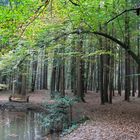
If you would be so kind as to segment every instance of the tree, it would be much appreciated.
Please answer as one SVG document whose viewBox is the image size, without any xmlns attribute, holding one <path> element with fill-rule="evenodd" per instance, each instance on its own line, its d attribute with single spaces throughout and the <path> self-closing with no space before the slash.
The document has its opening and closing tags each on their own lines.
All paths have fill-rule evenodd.
<svg viewBox="0 0 140 140">
<path fill-rule="evenodd" d="M 0 13 L 4 9 L 3 13 L 7 16 L 2 16 L 0 25 L 3 29 L 0 33 L 1 37 L 1 46 L 2 50 L 0 53 L 1 58 L 0 62 L 1 74 L 2 76 L 6 68 L 8 74 L 10 70 L 13 72 L 12 66 L 13 67 L 21 62 L 24 64 L 24 69 L 28 65 L 31 66 L 18 75 L 27 73 L 26 79 L 29 84 L 29 89 L 43 89 L 41 88 L 51 89 L 52 98 L 54 92 L 60 92 L 63 97 L 65 94 L 65 90 L 69 88 L 79 97 L 84 101 L 84 93 L 91 89 L 91 90 L 100 88 L 101 94 L 101 101 L 103 105 L 106 102 L 112 102 L 112 97 L 114 90 L 118 90 L 119 94 L 124 90 L 124 86 L 122 74 L 122 68 L 124 56 L 123 55 L 123 49 L 125 52 L 126 63 L 125 89 L 126 91 L 125 98 L 128 102 L 131 88 L 130 68 L 129 63 L 131 56 L 138 66 L 140 65 L 140 59 L 137 53 L 139 47 L 139 41 L 136 43 L 132 36 L 129 34 L 133 34 L 137 37 L 138 34 L 134 28 L 133 22 L 136 22 L 138 17 L 140 8 L 136 6 L 134 9 L 132 3 L 128 4 L 127 0 L 119 1 L 110 0 L 102 1 L 83 0 L 77 2 L 69 0 L 67 1 L 61 0 L 52 1 L 49 5 L 49 1 L 43 2 L 39 1 L 28 1 L 24 0 L 23 4 L 11 2 L 12 7 L 9 5 L 1 6 Z M 32 50 L 38 53 L 32 57 L 29 53 Z M 8 78 L 7 73 L 5 79 L 3 75 L 4 80 Z M 134 49 L 136 44 L 138 49 Z M 31 8 L 30 4 L 35 6 Z M 4 57 L 10 57 L 6 60 Z M 51 78 L 48 76 L 51 72 Z M 136 80 L 134 78 L 133 84 Z M 17 19 L 15 15 L 19 17 Z M 49 64 L 50 61 L 52 65 Z M 119 72 L 115 71 L 119 70 Z"/>
</svg>

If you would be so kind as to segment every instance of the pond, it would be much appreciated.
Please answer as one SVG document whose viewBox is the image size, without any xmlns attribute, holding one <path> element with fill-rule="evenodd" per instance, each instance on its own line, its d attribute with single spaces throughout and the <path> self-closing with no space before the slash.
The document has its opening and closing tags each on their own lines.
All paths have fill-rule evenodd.
<svg viewBox="0 0 140 140">
<path fill-rule="evenodd" d="M 58 140 L 58 136 L 55 134 L 56 135 L 47 136 L 47 139 L 46 136 L 46 128 L 42 127 L 40 117 L 39 118 L 40 113 L 36 113 L 31 111 L 27 112 L 18 112 L 4 111 L 0 111 L 0 140 L 47 140 Z"/>
</svg>

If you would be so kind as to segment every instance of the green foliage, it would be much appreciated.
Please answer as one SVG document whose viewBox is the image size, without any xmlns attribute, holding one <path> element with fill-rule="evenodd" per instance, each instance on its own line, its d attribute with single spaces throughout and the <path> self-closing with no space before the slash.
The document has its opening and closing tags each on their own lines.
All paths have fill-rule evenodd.
<svg viewBox="0 0 140 140">
<path fill-rule="evenodd" d="M 71 98 L 68 96 L 62 98 L 61 99 L 59 95 L 57 96 L 55 96 L 55 103 L 53 104 L 44 103 L 44 105 L 47 109 L 48 110 L 48 114 L 47 115 L 43 115 L 41 116 L 42 120 L 42 125 L 46 127 L 50 132 L 50 130 L 57 131 L 62 131 L 62 135 L 63 135 L 67 134 L 71 132 L 77 128 L 78 128 L 79 124 L 83 123 L 88 120 L 89 120 L 89 118 L 85 116 L 83 116 L 77 120 L 70 120 L 70 116 L 72 112 L 71 113 L 70 107 L 77 102 L 78 102 L 78 98 Z"/>
<path fill-rule="evenodd" d="M 99 50 L 96 51 L 92 53 L 90 53 L 82 57 L 87 57 L 101 55 L 114 55 L 111 51 Z"/>
<path fill-rule="evenodd" d="M 53 51 L 60 48 L 65 49 L 65 53 L 58 52 L 56 58 L 60 58 L 61 57 L 65 58 L 82 55 L 83 58 L 91 56 L 96 55 L 104 54 L 104 52 L 91 52 L 87 55 L 80 54 L 75 50 L 76 46 L 74 44 L 73 46 L 69 45 L 75 42 L 75 40 L 79 40 L 74 35 L 72 39 L 70 35 L 66 40 L 61 39 L 56 41 L 50 42 L 49 41 L 54 38 L 65 32 L 68 32 L 74 29 L 81 27 L 85 29 L 98 30 L 100 24 L 101 26 L 112 17 L 124 10 L 125 4 L 125 0 L 121 1 L 107 0 L 106 1 L 100 0 L 85 0 L 77 1 L 79 6 L 73 5 L 70 1 L 66 0 L 57 0 L 51 4 L 38 15 L 41 11 L 38 11 L 40 6 L 44 4 L 44 1 L 32 0 L 20 0 L 18 1 L 12 0 L 6 4 L 0 5 L 0 29 L 1 27 L 0 34 L 0 57 L 3 57 L 3 54 L 7 53 L 14 48 L 20 52 L 24 52 L 24 47 L 19 47 L 18 44 L 21 39 L 28 42 L 27 50 L 29 50 L 36 47 L 36 48 L 45 46 L 47 49 L 45 50 L 49 53 L 49 57 L 54 57 Z M 122 18 L 119 17 L 120 23 L 114 22 L 115 28 L 117 28 L 116 34 L 119 33 L 120 35 L 120 26 L 123 26 Z M 13 57 L 11 57 L 11 61 L 6 65 L 13 65 Z M 112 28 L 110 23 L 108 29 Z M 19 57 L 22 57 L 22 54 L 19 54 Z M 120 38 L 124 35 L 121 33 Z M 133 20 L 137 17 L 133 16 Z M 42 8 L 39 10 L 43 10 Z M 5 61 L 1 62 L 2 63 Z"/>
<path fill-rule="evenodd" d="M 0 6 L 0 29 L 1 27 L 0 34 L 1 41 L 0 42 L 0 46 L 5 46 L 5 43 L 7 47 L 4 49 L 10 49 L 10 50 L 16 47 L 17 47 L 19 40 L 23 39 L 23 37 L 29 40 L 27 41 L 29 41 L 32 39 L 32 42 L 34 41 L 33 37 L 33 33 L 34 34 L 44 27 L 45 27 L 42 21 L 41 20 L 41 16 L 43 15 L 38 16 L 37 22 L 34 22 L 32 27 L 32 25 L 31 24 L 30 28 L 26 28 L 34 21 L 32 20 L 36 17 L 38 8 L 42 5 L 42 2 L 41 2 L 37 0 L 22 0 L 17 1 L 13 0 L 11 0 L 6 2 L 6 4 Z M 42 27 L 38 26 L 41 25 Z M 33 29 L 34 26 L 34 31 Z M 31 37 L 32 34 L 32 38 Z"/>
<path fill-rule="evenodd" d="M 55 99 L 55 103 L 50 105 L 51 104 L 44 104 L 44 106 L 48 109 L 48 113 L 47 116 L 43 116 L 43 120 L 42 125 L 51 130 L 57 131 L 61 131 L 67 128 L 68 128 L 71 123 L 69 119 L 70 119 L 69 116 L 71 112 L 70 111 L 69 107 L 73 105 L 76 101 L 76 99 L 75 98 L 71 98 L 67 96 L 66 97 L 60 98 L 61 97 L 56 97 Z"/>
<path fill-rule="evenodd" d="M 61 104 L 68 107 L 68 106 L 72 105 L 77 102 L 77 98 L 72 98 L 68 96 L 62 97 L 61 98 L 61 93 L 57 94 L 57 96 L 55 98 L 56 102 L 59 104 Z"/>
<path fill-rule="evenodd" d="M 70 133 L 76 129 L 77 129 L 79 125 L 77 124 L 79 123 L 74 123 L 71 125 L 72 126 L 68 128 L 63 130 L 62 135 L 61 133 L 62 136 L 66 135 Z"/>
</svg>

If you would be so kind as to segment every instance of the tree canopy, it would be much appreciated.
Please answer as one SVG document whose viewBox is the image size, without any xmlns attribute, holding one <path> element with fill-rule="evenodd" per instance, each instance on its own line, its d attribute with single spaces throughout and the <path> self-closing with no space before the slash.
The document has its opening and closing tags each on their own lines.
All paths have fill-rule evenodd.
<svg viewBox="0 0 140 140">
<path fill-rule="evenodd" d="M 12 71 L 19 66 L 22 62 L 27 60 L 31 60 L 33 55 L 39 55 L 41 49 L 45 49 L 45 53 L 50 54 L 45 56 L 49 60 L 55 58 L 62 57 L 66 59 L 71 57 L 76 56 L 80 57 L 85 60 L 92 56 L 96 56 L 104 54 L 115 55 L 115 51 L 117 51 L 116 60 L 119 55 L 119 52 L 122 47 L 135 61 L 139 66 L 140 62 L 138 51 L 138 42 L 136 38 L 139 36 L 138 26 L 137 24 L 139 21 L 139 13 L 140 9 L 138 5 L 138 1 L 127 0 L 105 0 L 107 1 L 101 0 L 55 0 L 57 1 L 49 0 L 27 0 L 1 0 L 0 3 L 0 46 L 0 70 L 6 72 Z M 84 48 L 84 52 L 80 51 L 76 44 L 78 41 L 83 40 Z M 64 52 L 59 51 L 60 47 Z M 108 42 L 111 42 L 108 46 Z M 129 42 L 127 38 L 129 38 Z"/>
</svg>

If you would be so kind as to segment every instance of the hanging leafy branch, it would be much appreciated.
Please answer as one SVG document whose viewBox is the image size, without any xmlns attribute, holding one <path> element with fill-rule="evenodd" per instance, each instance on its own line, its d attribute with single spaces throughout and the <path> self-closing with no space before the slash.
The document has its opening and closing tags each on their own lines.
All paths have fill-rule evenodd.
<svg viewBox="0 0 140 140">
<path fill-rule="evenodd" d="M 24 33 L 29 25 L 33 23 L 40 15 L 45 9 L 46 8 L 50 1 L 51 0 L 46 0 L 45 3 L 38 7 L 36 11 L 34 13 L 36 14 L 34 15 L 31 17 L 30 16 L 30 21 L 25 24 L 23 24 L 23 26 L 21 28 L 22 31 L 19 38 L 21 38 Z"/>
<path fill-rule="evenodd" d="M 27 29 L 43 12 L 47 6 L 49 4 L 50 0 L 46 0 L 45 2 L 33 1 L 27 1 L 25 0 L 21 3 L 15 3 L 11 2 L 10 5 L 4 5 L 0 6 L 0 15 L 2 15 L 0 19 L 0 25 L 1 29 L 0 33 L 1 41 L 1 46 L 3 50 L 5 50 L 4 49 L 9 51 L 10 50 L 16 48 L 23 35 Z M 40 18 L 38 21 L 41 22 L 42 22 Z M 6 44 L 6 48 L 4 45 L 2 44 Z M 26 33 L 25 38 L 27 35 Z M 43 28 L 42 26 L 41 28 Z M 38 30 L 37 28 L 36 30 Z M 34 29 L 33 31 L 35 31 Z"/>
</svg>

